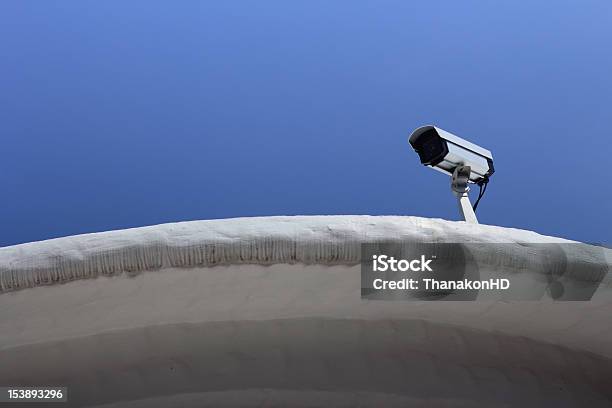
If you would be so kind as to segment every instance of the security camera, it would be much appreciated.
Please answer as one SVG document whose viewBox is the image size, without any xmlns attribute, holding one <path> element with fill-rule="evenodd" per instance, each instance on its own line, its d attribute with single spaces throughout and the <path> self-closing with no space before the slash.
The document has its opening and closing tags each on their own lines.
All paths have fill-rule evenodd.
<svg viewBox="0 0 612 408">
<path fill-rule="evenodd" d="M 461 215 L 466 222 L 473 223 L 478 223 L 475 211 L 486 189 L 490 177 L 494 172 L 492 156 L 490 151 L 474 144 L 455 135 L 434 126 L 429 125 L 420 127 L 413 132 L 408 141 L 419 156 L 421 163 L 434 169 L 451 176 L 451 189 L 457 198 Z M 471 205 L 468 194 L 469 190 L 468 183 L 476 183 L 480 188 L 479 196 L 474 205 Z"/>
<path fill-rule="evenodd" d="M 470 166 L 470 173 L 468 182 L 473 183 L 480 183 L 489 178 L 494 172 L 492 156 L 490 151 L 474 144 L 455 135 L 434 126 L 429 125 L 418 128 L 411 135 L 409 139 L 410 144 L 419 156 L 422 164 L 429 166 L 448 175 L 452 175 L 455 169 L 459 166 Z"/>
</svg>

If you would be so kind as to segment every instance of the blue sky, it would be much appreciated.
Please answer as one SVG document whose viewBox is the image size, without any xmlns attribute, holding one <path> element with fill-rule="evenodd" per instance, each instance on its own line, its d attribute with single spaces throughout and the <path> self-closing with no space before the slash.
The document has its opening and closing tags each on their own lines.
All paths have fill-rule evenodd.
<svg viewBox="0 0 612 408">
<path fill-rule="evenodd" d="M 612 2 L 368 1 L 179 1 L 68 1 L 46 2 L 8 0 L 0 3 L 0 186 L 0 246 L 67 235 L 185 220 L 265 215 L 322 214 L 395 214 L 458 219 L 447 176 L 422 167 L 406 141 L 412 129 L 430 122 L 492 150 L 497 171 L 477 212 L 482 223 L 521 228 L 591 242 L 610 242 L 611 211 L 612 115 Z"/>
</svg>

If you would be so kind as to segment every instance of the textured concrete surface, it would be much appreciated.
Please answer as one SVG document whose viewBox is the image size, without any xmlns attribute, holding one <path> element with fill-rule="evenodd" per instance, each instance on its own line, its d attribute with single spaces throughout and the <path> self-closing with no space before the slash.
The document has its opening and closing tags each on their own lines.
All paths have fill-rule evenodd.
<svg viewBox="0 0 612 408">
<path fill-rule="evenodd" d="M 590 302 L 511 302 L 500 300 L 462 302 L 372 301 L 360 298 L 359 242 L 378 239 L 429 242 L 451 242 L 516 243 L 518 257 L 534 242 L 567 242 L 525 231 L 406 217 L 296 217 L 271 218 L 185 223 L 73 237 L 0 249 L 0 264 L 6 289 L 0 296 L 0 385 L 60 385 L 69 387 L 69 402 L 60 406 L 142 407 L 147 406 L 423 406 L 456 407 L 479 406 L 610 406 L 612 399 L 612 290 L 607 279 Z M 28 274 L 23 284 L 13 286 L 18 273 Z M 49 282 L 39 280 L 44 275 L 67 277 Z"/>
</svg>

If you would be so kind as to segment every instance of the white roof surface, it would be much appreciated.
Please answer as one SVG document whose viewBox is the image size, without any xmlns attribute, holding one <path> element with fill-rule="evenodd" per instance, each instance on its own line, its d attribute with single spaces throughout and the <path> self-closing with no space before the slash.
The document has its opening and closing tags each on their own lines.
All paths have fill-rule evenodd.
<svg viewBox="0 0 612 408">
<path fill-rule="evenodd" d="M 0 292 L 124 272 L 134 273 L 169 266 L 198 266 L 245 263 L 262 264 L 286 263 L 321 264 L 343 264 L 352 265 L 358 263 L 360 244 L 380 240 L 405 242 L 490 243 L 527 243 L 572 242 L 563 239 L 545 236 L 530 231 L 425 218 L 400 216 L 277 216 L 182 222 L 73 236 L 0 248 Z"/>
</svg>

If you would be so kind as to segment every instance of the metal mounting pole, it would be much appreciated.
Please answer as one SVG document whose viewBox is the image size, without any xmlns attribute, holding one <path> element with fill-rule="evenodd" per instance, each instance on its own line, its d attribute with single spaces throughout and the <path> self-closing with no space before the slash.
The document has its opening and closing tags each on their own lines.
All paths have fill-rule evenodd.
<svg viewBox="0 0 612 408">
<path fill-rule="evenodd" d="M 455 168 L 452 176 L 451 189 L 455 196 L 457 197 L 460 214 L 465 222 L 474 224 L 478 224 L 478 221 L 474 212 L 468 195 L 469 189 L 468 182 L 471 170 L 470 166 L 459 166 Z"/>
</svg>

